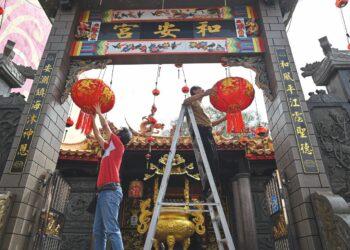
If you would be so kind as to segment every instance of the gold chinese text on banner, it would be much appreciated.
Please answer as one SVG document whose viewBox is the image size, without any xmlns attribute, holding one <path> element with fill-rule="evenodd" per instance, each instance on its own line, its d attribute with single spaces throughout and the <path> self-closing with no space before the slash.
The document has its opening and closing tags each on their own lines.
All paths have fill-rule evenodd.
<svg viewBox="0 0 350 250">
<path fill-rule="evenodd" d="M 292 122 L 297 141 L 299 151 L 304 172 L 305 173 L 319 173 L 319 171 L 315 157 L 314 151 L 310 141 L 308 130 L 306 123 L 304 114 L 301 105 L 300 99 L 296 87 L 292 72 L 290 66 L 289 58 L 285 49 L 276 49 L 276 51 L 279 67 L 281 74 L 290 113 L 291 113 Z"/>
<path fill-rule="evenodd" d="M 21 134 L 20 142 L 16 152 L 15 158 L 11 168 L 11 172 L 22 172 L 24 168 L 28 158 L 30 146 L 37 126 L 44 101 L 46 96 L 56 57 L 56 54 L 52 53 L 49 53 L 45 61 L 43 69 L 39 77 L 39 82 L 35 91 L 33 99 L 30 105 L 29 111 L 25 123 L 23 130 Z"/>
</svg>

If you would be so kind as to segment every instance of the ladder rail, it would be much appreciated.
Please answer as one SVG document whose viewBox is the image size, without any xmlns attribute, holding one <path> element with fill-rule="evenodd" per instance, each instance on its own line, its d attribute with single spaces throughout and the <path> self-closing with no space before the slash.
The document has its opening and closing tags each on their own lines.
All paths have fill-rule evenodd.
<svg viewBox="0 0 350 250">
<path fill-rule="evenodd" d="M 209 163 L 193 112 L 192 108 L 189 104 L 188 106 L 182 105 L 176 128 L 167 161 L 160 187 L 156 203 L 153 212 L 144 247 L 144 250 L 151 250 L 152 248 L 154 236 L 155 236 L 158 219 L 161 211 L 167 211 L 165 206 L 162 210 L 162 206 L 170 205 L 175 206 L 181 206 L 185 204 L 185 206 L 207 205 L 209 210 L 202 210 L 208 213 L 209 211 L 212 222 L 219 250 L 224 250 L 224 244 L 225 242 L 229 250 L 236 250 L 230 233 L 229 228 L 216 186 L 212 174 Z M 192 138 L 193 147 L 199 171 L 202 181 L 206 177 L 211 189 L 214 200 L 214 202 L 210 202 L 207 199 L 207 203 L 175 203 L 163 202 L 171 172 L 172 164 L 176 151 L 176 146 L 180 136 L 180 132 L 185 116 L 189 125 L 191 126 L 195 138 Z M 226 239 L 222 239 L 217 216 L 219 219 Z M 215 213 L 214 207 L 216 208 L 218 217 Z M 192 210 L 197 211 L 199 210 Z"/>
<path fill-rule="evenodd" d="M 170 175 L 171 171 L 172 162 L 174 158 L 176 151 L 176 147 L 178 139 L 180 135 L 180 132 L 181 126 L 176 126 L 176 128 L 168 157 L 167 163 L 164 171 L 156 203 L 153 212 L 151 221 L 146 239 L 145 245 L 144 246 L 144 250 L 151 250 L 153 242 L 153 240 L 156 230 L 156 228 L 161 207 L 161 202 L 163 201 L 166 191 L 166 189 Z M 180 115 L 178 119 L 178 124 L 182 124 L 184 119 L 185 109 L 181 107 Z"/>
<path fill-rule="evenodd" d="M 221 220 L 222 226 L 227 242 L 228 248 L 231 250 L 235 250 L 234 244 L 230 233 L 228 224 L 222 207 L 219 195 L 217 191 L 216 187 L 209 164 L 208 160 L 199 131 L 197 124 L 195 120 L 194 114 L 191 106 L 187 106 L 187 113 L 190 119 L 197 143 L 199 147 L 200 152 L 207 177 L 214 199 L 215 203 L 220 203 L 217 207 L 217 211 Z M 210 206 L 209 209 L 210 211 Z"/>
</svg>

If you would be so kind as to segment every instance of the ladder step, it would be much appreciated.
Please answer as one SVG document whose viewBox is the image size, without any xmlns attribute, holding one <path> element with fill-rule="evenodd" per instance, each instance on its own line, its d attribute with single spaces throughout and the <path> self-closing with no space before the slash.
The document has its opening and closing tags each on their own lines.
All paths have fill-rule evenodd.
<svg viewBox="0 0 350 250">
<path fill-rule="evenodd" d="M 179 203 L 165 202 L 162 202 L 158 203 L 158 205 L 165 206 L 187 206 L 191 207 L 200 205 L 207 206 L 220 206 L 220 203 L 207 202 L 201 203 Z"/>
<path fill-rule="evenodd" d="M 185 213 L 200 212 L 207 213 L 211 212 L 209 210 L 193 209 L 181 210 L 183 209 L 172 209 L 162 208 L 161 211 L 164 212 L 180 212 Z"/>
</svg>

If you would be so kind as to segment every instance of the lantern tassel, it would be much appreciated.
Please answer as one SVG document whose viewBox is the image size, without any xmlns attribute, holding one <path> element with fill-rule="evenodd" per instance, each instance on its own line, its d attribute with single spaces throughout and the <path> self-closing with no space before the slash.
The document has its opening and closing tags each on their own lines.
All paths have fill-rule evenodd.
<svg viewBox="0 0 350 250">
<path fill-rule="evenodd" d="M 87 114 L 87 122 L 84 133 L 86 134 L 84 135 L 89 135 L 92 131 L 92 124 L 93 120 L 92 120 L 93 118 L 91 114 Z"/>
<path fill-rule="evenodd" d="M 229 113 L 226 115 L 227 123 L 227 132 L 230 133 L 231 133 L 233 129 L 234 134 L 235 133 L 239 133 L 243 131 L 245 127 L 244 124 L 243 118 L 241 112 L 237 112 L 235 113 Z"/>
<path fill-rule="evenodd" d="M 75 127 L 76 129 L 80 129 L 82 127 L 82 123 L 84 119 L 85 113 L 82 111 L 80 111 L 77 122 Z"/>
</svg>

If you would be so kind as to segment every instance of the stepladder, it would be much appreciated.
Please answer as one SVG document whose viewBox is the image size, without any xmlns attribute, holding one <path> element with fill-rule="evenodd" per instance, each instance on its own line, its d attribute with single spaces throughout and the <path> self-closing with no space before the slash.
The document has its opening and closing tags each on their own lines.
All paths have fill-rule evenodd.
<svg viewBox="0 0 350 250">
<path fill-rule="evenodd" d="M 179 209 L 178 211 L 191 213 L 196 211 L 208 213 L 212 223 L 217 244 L 219 250 L 235 250 L 235 248 L 229 228 L 221 202 L 204 147 L 191 105 L 182 105 L 179 117 L 177 123 L 166 165 L 164 171 L 158 194 L 154 207 L 152 216 L 143 250 L 151 250 L 155 240 L 154 238 L 156 234 L 158 219 L 162 211 L 167 211 L 167 207 L 171 207 L 174 212 L 174 207 Z M 184 123 L 185 117 L 191 132 L 193 149 L 202 183 L 202 186 L 209 184 L 210 195 L 202 202 L 180 202 L 176 203 L 172 202 L 165 202 L 164 200 L 171 173 L 172 163 L 176 153 L 177 144 L 179 140 L 181 128 Z M 199 204 L 202 209 L 198 210 Z M 187 207 L 184 211 L 183 207 Z"/>
</svg>

